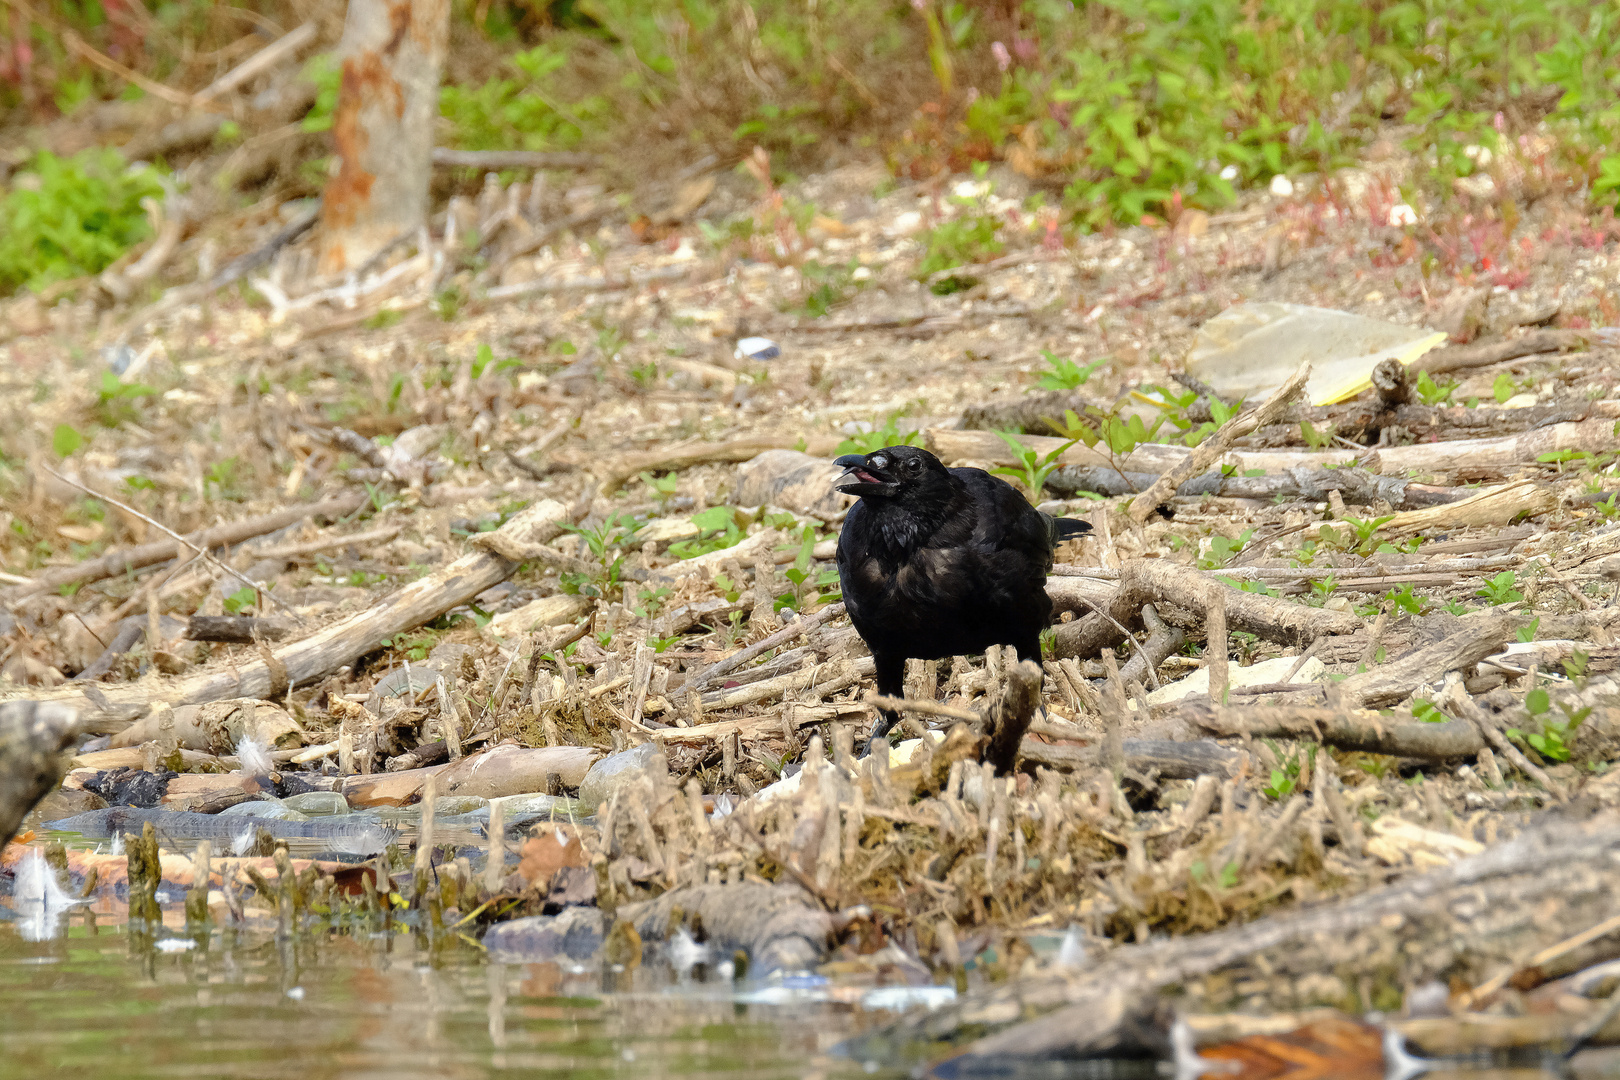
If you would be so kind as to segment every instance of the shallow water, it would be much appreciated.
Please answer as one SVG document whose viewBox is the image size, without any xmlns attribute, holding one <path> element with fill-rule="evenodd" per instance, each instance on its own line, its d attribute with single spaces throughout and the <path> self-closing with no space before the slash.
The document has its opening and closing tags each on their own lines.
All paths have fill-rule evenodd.
<svg viewBox="0 0 1620 1080">
<path fill-rule="evenodd" d="M 413 931 L 304 933 L 291 938 L 215 932 L 192 939 L 166 928 L 158 938 L 99 923 L 82 909 L 69 916 L 60 936 L 30 942 L 17 921 L 0 921 L 0 1077 L 209 1077 L 266 1080 L 472 1078 L 500 1076 L 825 1078 L 906 1075 L 904 1070 L 870 1067 L 833 1053 L 838 1042 L 884 1017 L 787 987 L 681 983 L 644 969 L 629 987 L 603 986 L 617 977 L 595 970 L 570 972 L 553 963 L 515 965 L 486 962 L 483 951 L 466 939 L 444 934 L 435 945 Z"/>
</svg>

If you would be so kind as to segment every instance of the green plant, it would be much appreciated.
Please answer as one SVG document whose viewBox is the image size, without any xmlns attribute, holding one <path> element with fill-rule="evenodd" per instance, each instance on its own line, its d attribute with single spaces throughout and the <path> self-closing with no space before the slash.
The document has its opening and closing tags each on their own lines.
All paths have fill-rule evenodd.
<svg viewBox="0 0 1620 1080">
<path fill-rule="evenodd" d="M 1458 383 L 1451 381 L 1438 385 L 1426 371 L 1421 371 L 1413 385 L 1424 404 L 1432 406 L 1448 402 L 1458 387 Z"/>
<path fill-rule="evenodd" d="M 1484 583 L 1480 589 L 1476 590 L 1475 594 L 1484 598 L 1493 606 L 1523 601 L 1523 595 L 1516 589 L 1517 577 L 1515 571 L 1505 570 L 1495 575 Z"/>
<path fill-rule="evenodd" d="M 1035 384 L 1041 389 L 1052 391 L 1072 390 L 1084 385 L 1096 371 L 1106 366 L 1109 358 L 1100 359 L 1082 367 L 1069 358 L 1060 356 L 1044 348 L 1041 352 L 1050 369 Z"/>
<path fill-rule="evenodd" d="M 1398 589 L 1389 591 L 1383 599 L 1390 612 L 1403 612 L 1414 616 L 1423 614 L 1428 608 L 1427 601 L 1416 595 L 1411 584 L 1406 584 Z"/>
<path fill-rule="evenodd" d="M 805 526 L 802 531 L 794 563 L 785 573 L 795 590 L 775 600 L 775 609 L 791 608 L 797 611 L 803 611 L 818 605 L 824 600 L 836 599 L 842 593 L 837 589 L 825 594 L 821 590 L 839 583 L 839 573 L 834 567 L 816 572 L 813 563 L 813 549 L 819 538 L 813 526 Z"/>
<path fill-rule="evenodd" d="M 1000 466 L 993 469 L 994 473 L 1010 476 L 1024 484 L 1030 502 L 1038 502 L 1046 480 L 1060 465 L 1060 459 L 1078 440 L 1072 439 L 1043 455 L 1036 450 L 1025 446 L 1014 434 L 1004 431 L 996 432 L 1009 447 L 1018 463 L 1018 466 Z"/>
<path fill-rule="evenodd" d="M 834 307 L 851 299 L 859 292 L 862 284 L 856 273 L 860 268 L 859 261 L 853 258 L 847 264 L 824 264 L 812 259 L 804 262 L 800 267 L 803 311 L 812 318 L 820 318 L 828 314 Z"/>
<path fill-rule="evenodd" d="M 588 572 L 563 572 L 559 576 L 563 591 L 571 594 L 606 597 L 619 588 L 624 546 L 631 542 L 639 526 L 629 514 L 611 515 L 595 526 L 579 526 L 564 524 L 562 528 L 579 536 L 585 547 L 600 566 Z"/>
<path fill-rule="evenodd" d="M 919 430 L 901 432 L 897 425 L 898 419 L 905 414 L 897 411 L 889 415 L 880 427 L 875 425 L 870 432 L 854 434 L 841 441 L 835 450 L 835 456 L 850 454 L 869 454 L 888 446 L 903 445 L 916 445 L 922 436 Z"/>
<path fill-rule="evenodd" d="M 1540 617 L 1538 616 L 1527 625 L 1518 628 L 1516 632 L 1517 642 L 1524 643 L 1535 641 L 1539 630 Z"/>
<path fill-rule="evenodd" d="M 1287 798 L 1295 791 L 1302 772 L 1308 775 L 1312 772 L 1319 747 L 1314 743 L 1305 744 L 1303 751 L 1299 744 L 1293 744 L 1288 757 L 1283 759 L 1278 745 L 1272 739 L 1265 742 L 1279 762 L 1280 768 L 1270 769 L 1269 782 L 1263 789 L 1264 794 L 1277 802 Z"/>
<path fill-rule="evenodd" d="M 1568 761 L 1570 757 L 1570 742 L 1574 732 L 1591 713 L 1591 707 L 1572 709 L 1564 702 L 1558 703 L 1562 717 L 1552 716 L 1549 696 L 1546 690 L 1538 687 L 1533 689 L 1526 695 L 1525 706 L 1530 718 L 1539 720 L 1541 731 L 1528 733 L 1518 728 L 1509 728 L 1506 733 L 1509 737 L 1521 739 L 1543 757 L 1560 762 Z"/>
<path fill-rule="evenodd" d="M 239 615 L 243 611 L 254 606 L 257 602 L 257 592 L 253 587 L 244 586 L 223 599 L 223 607 L 227 615 Z"/>
<path fill-rule="evenodd" d="M 1620 492 L 1610 493 L 1608 499 L 1591 503 L 1593 507 L 1606 522 L 1611 522 L 1620 517 L 1620 503 L 1616 503 L 1620 498 Z"/>
<path fill-rule="evenodd" d="M 691 523 L 699 529 L 699 537 L 672 543 L 669 548 L 669 553 L 679 559 L 687 559 L 711 552 L 737 546 L 746 536 L 743 526 L 739 524 L 739 513 L 734 508 L 716 505 L 691 517 Z"/>
<path fill-rule="evenodd" d="M 915 273 L 919 279 L 927 279 L 935 274 L 973 263 L 986 262 L 1004 252 L 1004 245 L 998 238 L 1000 222 L 987 214 L 971 214 L 942 222 L 929 231 L 924 239 L 925 254 Z M 971 286 L 975 281 L 963 276 L 951 275 L 931 284 L 932 291 L 939 295 L 947 295 Z"/>
<path fill-rule="evenodd" d="M 163 188 L 152 168 L 128 168 L 117 150 L 87 150 L 67 159 L 42 150 L 23 169 L 29 181 L 14 179 L 7 194 L 0 198 L 0 295 L 24 286 L 37 290 L 57 281 L 101 272 L 131 246 L 151 235 L 151 225 L 142 200 L 162 198 Z"/>
<path fill-rule="evenodd" d="M 1244 530 L 1237 538 L 1230 538 L 1217 533 L 1210 536 L 1206 553 L 1198 558 L 1198 567 L 1205 570 L 1222 568 L 1229 564 L 1232 558 L 1242 552 L 1252 538 L 1255 530 L 1252 528 Z"/>
<path fill-rule="evenodd" d="M 243 468 L 240 458 L 233 456 L 211 464 L 204 472 L 204 491 L 213 491 L 218 498 L 234 501 L 238 501 L 246 497 L 242 474 Z"/>
<path fill-rule="evenodd" d="M 82 447 L 85 441 L 84 436 L 76 429 L 70 425 L 63 423 L 55 425 L 52 437 L 52 450 L 58 458 L 66 458 Z"/>
<path fill-rule="evenodd" d="M 639 474 L 640 479 L 646 484 L 652 497 L 659 503 L 660 507 L 667 506 L 668 502 L 678 491 L 679 477 L 678 473 L 671 472 L 659 478 L 648 472 L 644 471 Z"/>
<path fill-rule="evenodd" d="M 1313 450 L 1321 450 L 1333 444 L 1334 440 L 1334 426 L 1330 425 L 1319 431 L 1309 420 L 1301 422 L 1301 434 L 1308 447 Z"/>
<path fill-rule="evenodd" d="M 1424 699 L 1414 699 L 1412 707 L 1412 714 L 1415 719 L 1421 722 L 1434 723 L 1441 723 L 1446 722 L 1450 719 L 1432 702 Z"/>
<path fill-rule="evenodd" d="M 98 422 L 109 428 L 115 428 L 124 423 L 135 421 L 140 416 L 134 404 L 139 399 L 156 395 L 157 391 L 153 387 L 140 383 L 124 383 L 112 371 L 102 371 L 95 413 Z"/>
</svg>

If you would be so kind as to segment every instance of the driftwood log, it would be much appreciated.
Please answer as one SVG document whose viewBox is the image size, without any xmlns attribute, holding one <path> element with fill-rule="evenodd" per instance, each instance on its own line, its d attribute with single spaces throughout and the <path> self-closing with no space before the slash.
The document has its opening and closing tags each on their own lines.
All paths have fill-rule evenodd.
<svg viewBox="0 0 1620 1080">
<path fill-rule="evenodd" d="M 1453 865 L 1351 898 L 1216 932 L 1115 948 L 1075 968 L 1054 969 L 971 994 L 932 1012 L 907 1017 L 858 1040 L 853 1052 L 867 1060 L 964 1041 L 969 1045 L 934 1074 L 975 1075 L 994 1066 L 1004 1075 L 1019 1064 L 1086 1057 L 1125 1050 L 1164 1052 L 1168 1044 L 1159 992 L 1178 985 L 1183 1008 L 1222 1012 L 1236 1005 L 1237 994 L 1262 995 L 1265 1006 L 1280 1009 L 1353 1002 L 1358 992 L 1398 993 L 1429 980 L 1476 985 L 1514 973 L 1549 946 L 1611 918 L 1620 872 L 1620 815 L 1607 812 L 1582 824 L 1555 818 Z"/>
<path fill-rule="evenodd" d="M 1207 701 L 1182 703 L 1178 716 L 1220 737 L 1240 736 L 1307 739 L 1345 750 L 1435 760 L 1474 757 L 1486 743 L 1475 725 L 1462 720 L 1434 723 L 1386 718 L 1372 711 L 1347 711 L 1308 705 L 1217 707 Z"/>
<path fill-rule="evenodd" d="M 277 651 L 270 659 L 212 667 L 178 680 L 143 679 L 130 684 L 109 686 L 91 697 L 73 685 L 36 694 L 36 698 L 67 702 L 86 709 L 167 702 L 174 705 L 201 703 L 233 698 L 276 698 L 292 687 L 323 677 L 379 647 L 380 641 L 430 621 L 510 577 L 533 551 L 559 535 L 569 510 L 554 500 L 542 500 L 525 509 L 496 531 L 477 535 L 472 543 L 482 548 L 404 587 L 370 607 Z"/>
</svg>

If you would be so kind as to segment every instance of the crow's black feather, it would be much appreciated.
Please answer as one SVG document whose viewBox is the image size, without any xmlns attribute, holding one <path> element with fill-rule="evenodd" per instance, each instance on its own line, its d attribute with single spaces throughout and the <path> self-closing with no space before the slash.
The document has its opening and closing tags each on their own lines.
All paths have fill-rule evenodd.
<svg viewBox="0 0 1620 1080">
<path fill-rule="evenodd" d="M 1055 544 L 1091 531 L 1086 521 L 1052 517 L 1035 509 L 1010 484 L 977 468 L 947 468 L 932 454 L 917 447 L 893 446 L 865 455 L 847 455 L 836 462 L 847 469 L 838 489 L 860 497 L 847 516 L 836 551 L 843 596 L 850 619 L 874 656 L 878 692 L 901 697 L 906 658 L 933 659 L 982 651 L 991 645 L 1013 645 L 1021 658 L 1041 662 L 1039 635 L 1050 622 L 1052 604 L 1044 588 Z M 873 736 L 883 736 L 898 718 L 885 710 Z"/>
</svg>

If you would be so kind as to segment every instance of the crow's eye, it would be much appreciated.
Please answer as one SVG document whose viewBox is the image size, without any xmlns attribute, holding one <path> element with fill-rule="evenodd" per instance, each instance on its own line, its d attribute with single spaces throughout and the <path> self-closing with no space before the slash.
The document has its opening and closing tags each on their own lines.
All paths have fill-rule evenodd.
<svg viewBox="0 0 1620 1080">
<path fill-rule="evenodd" d="M 916 474 L 920 469 L 920 461 L 913 459 L 905 463 L 905 468 L 908 473 Z"/>
</svg>

